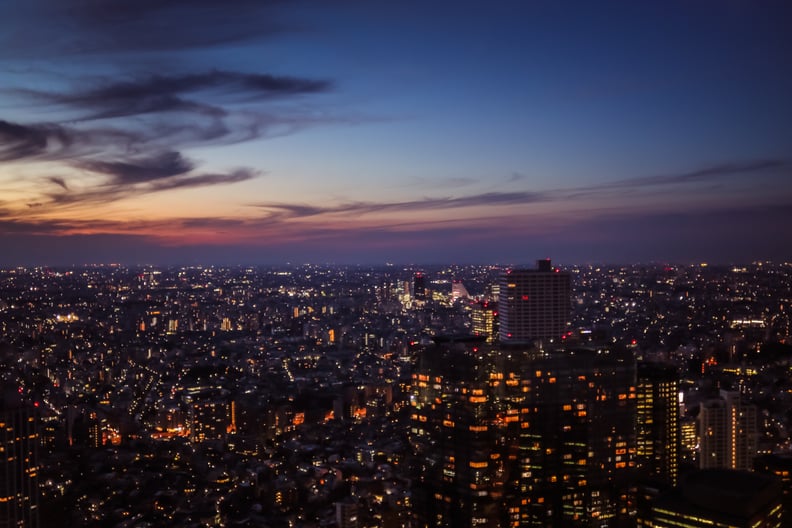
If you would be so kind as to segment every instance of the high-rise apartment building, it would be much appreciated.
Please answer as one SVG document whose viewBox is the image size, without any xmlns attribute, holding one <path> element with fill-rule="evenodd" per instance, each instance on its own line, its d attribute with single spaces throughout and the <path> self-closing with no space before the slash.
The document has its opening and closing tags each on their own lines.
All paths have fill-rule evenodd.
<svg viewBox="0 0 792 528">
<path fill-rule="evenodd" d="M 728 413 L 725 400 L 713 399 L 701 403 L 698 419 L 699 435 L 699 467 L 703 469 L 726 468 L 730 466 L 727 457 L 728 434 L 727 417 Z"/>
<path fill-rule="evenodd" d="M 743 402 L 739 392 L 721 391 L 721 398 L 701 403 L 699 418 L 699 432 L 700 442 L 699 465 L 700 469 L 723 468 L 749 471 L 753 469 L 753 461 L 757 453 L 758 418 L 756 406 Z"/>
<path fill-rule="evenodd" d="M 0 394 L 0 528 L 31 528 L 39 527 L 38 449 L 39 439 L 35 409 L 23 404 L 15 394 Z"/>
<path fill-rule="evenodd" d="M 559 342 L 566 331 L 570 316 L 571 305 L 570 294 L 570 275 L 552 267 L 550 259 L 539 260 L 536 269 L 511 269 L 504 272 L 500 278 L 499 293 L 500 326 L 499 339 L 503 343 Z"/>
<path fill-rule="evenodd" d="M 209 441 L 227 441 L 228 435 L 236 431 L 236 403 L 226 396 L 213 390 L 204 391 L 194 391 L 186 397 L 188 408 L 188 416 L 190 427 L 190 437 L 193 442 L 198 443 Z"/>
<path fill-rule="evenodd" d="M 672 486 L 677 485 L 680 459 L 680 418 L 679 395 L 679 374 L 674 366 L 649 363 L 639 363 L 637 370 L 636 413 L 636 465 L 644 475 L 659 480 Z"/>
</svg>

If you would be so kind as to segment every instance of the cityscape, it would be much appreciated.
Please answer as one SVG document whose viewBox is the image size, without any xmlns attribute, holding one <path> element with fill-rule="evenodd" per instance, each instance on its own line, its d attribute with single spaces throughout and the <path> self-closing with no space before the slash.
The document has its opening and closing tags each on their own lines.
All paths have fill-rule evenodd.
<svg viewBox="0 0 792 528">
<path fill-rule="evenodd" d="M 336 526 L 341 527 L 488 526 L 787 526 L 791 479 L 792 369 L 792 263 L 757 262 L 743 267 L 694 266 L 559 266 L 545 258 L 529 269 L 488 266 L 400 267 L 129 267 L 117 265 L 65 268 L 13 268 L 0 271 L 0 328 L 2 332 L 4 451 L 3 518 L 6 526 Z"/>
<path fill-rule="evenodd" d="M 497 0 L 370 1 L 348 0 L 5 0 L 0 9 L 0 528 L 792 528 L 792 33 L 790 0 Z"/>
</svg>

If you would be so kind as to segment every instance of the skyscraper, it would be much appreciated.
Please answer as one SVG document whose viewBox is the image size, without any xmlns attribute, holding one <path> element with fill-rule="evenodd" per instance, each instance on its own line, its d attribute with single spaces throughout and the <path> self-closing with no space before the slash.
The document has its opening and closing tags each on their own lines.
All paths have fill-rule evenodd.
<svg viewBox="0 0 792 528">
<path fill-rule="evenodd" d="M 500 370 L 495 366 L 497 351 L 483 347 L 483 337 L 457 339 L 438 339 L 436 345 L 423 350 L 419 356 L 412 382 L 410 436 L 415 454 L 415 468 L 418 482 L 414 492 L 416 526 L 459 527 L 500 527 L 503 513 L 502 501 L 504 486 L 502 475 L 506 443 L 504 432 L 495 422 L 500 401 L 495 392 Z"/>
<path fill-rule="evenodd" d="M 0 527 L 34 528 L 39 526 L 38 451 L 39 437 L 34 409 L 23 404 L 15 393 L 6 394 L 0 393 Z"/>
<path fill-rule="evenodd" d="M 680 453 L 680 439 L 679 376 L 677 370 L 673 366 L 649 363 L 640 363 L 637 370 L 636 413 L 636 465 L 647 476 L 657 479 L 672 486 L 677 484 Z"/>
<path fill-rule="evenodd" d="M 721 391 L 721 398 L 702 402 L 699 417 L 700 448 L 699 465 L 701 469 L 723 468 L 749 471 L 753 469 L 753 460 L 757 453 L 757 441 L 758 427 L 756 406 L 744 403 L 739 393 L 730 391 Z"/>
<path fill-rule="evenodd" d="M 498 320 L 497 303 L 489 301 L 481 301 L 471 306 L 471 328 L 474 335 L 485 336 L 487 343 L 493 343 L 497 337 L 498 329 Z"/>
<path fill-rule="evenodd" d="M 570 296 L 570 274 L 553 268 L 549 259 L 537 261 L 537 269 L 511 269 L 504 272 L 500 279 L 499 311 L 501 315 L 499 336 L 501 343 L 531 343 L 537 341 L 547 342 L 560 341 L 569 323 L 571 305 Z"/>
<path fill-rule="evenodd" d="M 713 399 L 701 403 L 698 421 L 700 443 L 699 448 L 699 468 L 704 469 L 725 468 L 729 467 L 727 456 L 727 417 L 728 413 L 725 400 Z"/>
<path fill-rule="evenodd" d="M 416 272 L 413 279 L 413 297 L 415 300 L 422 301 L 426 300 L 426 280 L 425 275 L 421 272 Z"/>
<path fill-rule="evenodd" d="M 636 408 L 635 362 L 631 354 L 602 349 L 564 349 L 551 352 L 528 363 L 520 383 L 521 403 L 517 465 L 512 468 L 514 503 L 511 508 L 519 508 L 521 513 L 520 526 L 575 526 L 602 527 L 618 525 L 618 518 L 626 518 L 631 512 L 629 488 L 634 479 L 636 447 L 634 419 Z"/>
<path fill-rule="evenodd" d="M 613 526 L 617 517 L 630 515 L 628 485 L 635 469 L 635 363 L 631 355 L 604 350 L 568 349 L 541 354 L 529 348 L 487 346 L 480 338 L 444 341 L 421 352 L 412 381 L 410 436 L 415 452 L 416 485 L 414 497 L 417 526 L 480 527 Z"/>
</svg>

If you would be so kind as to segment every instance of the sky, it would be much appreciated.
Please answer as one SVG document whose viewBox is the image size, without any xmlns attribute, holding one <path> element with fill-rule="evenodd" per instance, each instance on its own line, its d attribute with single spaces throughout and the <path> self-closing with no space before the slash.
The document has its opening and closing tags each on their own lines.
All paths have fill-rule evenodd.
<svg viewBox="0 0 792 528">
<path fill-rule="evenodd" d="M 435 264 L 440 263 L 525 264 L 546 256 L 561 264 L 610 263 L 747 263 L 757 260 L 792 261 L 792 4 L 785 0 L 542 1 L 186 0 L 33 0 L 0 4 L 0 266 L 101 264 Z"/>
</svg>

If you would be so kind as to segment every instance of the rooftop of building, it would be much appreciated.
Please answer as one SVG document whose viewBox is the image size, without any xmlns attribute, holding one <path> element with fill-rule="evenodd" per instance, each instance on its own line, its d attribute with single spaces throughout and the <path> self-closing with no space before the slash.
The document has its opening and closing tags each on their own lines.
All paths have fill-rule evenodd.
<svg viewBox="0 0 792 528">
<path fill-rule="evenodd" d="M 659 509 L 668 509 L 679 512 L 693 514 L 699 517 L 722 521 L 747 520 L 763 513 L 773 504 L 781 500 L 781 485 L 779 480 L 769 475 L 744 471 L 721 469 L 707 469 L 691 473 L 682 481 L 677 489 L 661 497 L 655 507 Z"/>
</svg>

